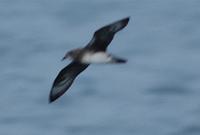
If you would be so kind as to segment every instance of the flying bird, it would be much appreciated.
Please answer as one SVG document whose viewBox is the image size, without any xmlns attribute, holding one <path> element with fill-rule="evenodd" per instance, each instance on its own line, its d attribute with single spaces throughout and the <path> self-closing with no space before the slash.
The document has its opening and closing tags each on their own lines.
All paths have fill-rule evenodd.
<svg viewBox="0 0 200 135">
<path fill-rule="evenodd" d="M 60 71 L 53 83 L 53 85 L 51 89 L 49 97 L 49 101 L 50 103 L 54 101 L 64 94 L 70 87 L 77 76 L 89 66 L 90 64 L 95 63 L 126 63 L 127 60 L 125 59 L 114 56 L 106 52 L 108 46 L 114 37 L 114 36 L 117 32 L 121 30 L 127 25 L 129 21 L 129 17 L 116 21 L 99 29 L 93 34 L 93 38 L 91 40 L 85 47 L 81 48 L 74 49 L 66 53 L 62 60 L 69 58 L 72 62 Z"/>
</svg>

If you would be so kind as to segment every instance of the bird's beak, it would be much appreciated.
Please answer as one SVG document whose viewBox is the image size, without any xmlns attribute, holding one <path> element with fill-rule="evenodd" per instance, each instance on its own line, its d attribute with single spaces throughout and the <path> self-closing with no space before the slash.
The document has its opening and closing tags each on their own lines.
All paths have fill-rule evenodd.
<svg viewBox="0 0 200 135">
<path fill-rule="evenodd" d="M 68 58 L 70 56 L 67 54 L 60 60 L 62 61 Z"/>
</svg>

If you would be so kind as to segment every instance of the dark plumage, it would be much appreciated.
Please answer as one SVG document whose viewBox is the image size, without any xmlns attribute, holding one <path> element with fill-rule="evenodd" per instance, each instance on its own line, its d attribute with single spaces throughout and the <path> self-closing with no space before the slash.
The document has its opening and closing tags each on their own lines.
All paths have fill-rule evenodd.
<svg viewBox="0 0 200 135">
<path fill-rule="evenodd" d="M 125 59 L 119 58 L 106 54 L 106 50 L 108 46 L 112 40 L 115 34 L 116 33 L 122 29 L 127 25 L 129 21 L 129 17 L 122 19 L 111 24 L 105 26 L 99 29 L 95 32 L 91 41 L 83 48 L 76 49 L 68 52 L 63 59 L 70 57 L 73 61 L 67 66 L 61 70 L 55 80 L 51 89 L 49 97 L 49 101 L 50 103 L 54 101 L 66 92 L 72 84 L 76 77 L 89 66 L 90 63 L 85 63 L 84 60 L 87 60 L 86 55 L 89 54 L 94 58 L 92 60 L 104 59 L 104 57 L 111 63 L 125 63 L 126 61 Z M 95 58 L 93 54 L 97 54 Z"/>
</svg>

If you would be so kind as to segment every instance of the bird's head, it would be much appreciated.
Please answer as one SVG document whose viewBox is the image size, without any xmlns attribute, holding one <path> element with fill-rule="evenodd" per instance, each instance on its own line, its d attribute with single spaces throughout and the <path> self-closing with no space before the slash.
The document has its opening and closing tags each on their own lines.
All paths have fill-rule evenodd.
<svg viewBox="0 0 200 135">
<path fill-rule="evenodd" d="M 81 49 L 79 48 L 75 49 L 74 49 L 66 53 L 64 57 L 63 56 L 62 61 L 69 58 L 71 59 L 75 59 L 80 52 Z"/>
</svg>

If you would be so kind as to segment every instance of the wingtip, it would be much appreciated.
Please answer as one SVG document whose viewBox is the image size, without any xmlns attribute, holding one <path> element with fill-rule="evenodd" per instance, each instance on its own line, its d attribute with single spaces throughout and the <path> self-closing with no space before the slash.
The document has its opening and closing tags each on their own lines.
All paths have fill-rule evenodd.
<svg viewBox="0 0 200 135">
<path fill-rule="evenodd" d="M 127 17 L 121 20 L 127 25 L 130 19 L 130 16 Z"/>
<path fill-rule="evenodd" d="M 130 16 L 126 16 L 128 17 L 125 17 L 125 20 L 129 21 L 130 20 Z"/>
<path fill-rule="evenodd" d="M 55 87 L 53 87 L 50 92 L 48 101 L 49 103 L 49 104 L 53 102 L 59 98 L 62 94 L 56 93 L 58 94 L 56 94 L 52 92 L 56 89 L 52 89 Z"/>
<path fill-rule="evenodd" d="M 54 101 L 51 100 L 49 100 L 48 103 L 50 104 Z"/>
<path fill-rule="evenodd" d="M 56 98 L 50 94 L 49 97 L 49 101 L 48 99 L 49 104 L 50 104 L 56 100 L 58 98 Z"/>
</svg>

